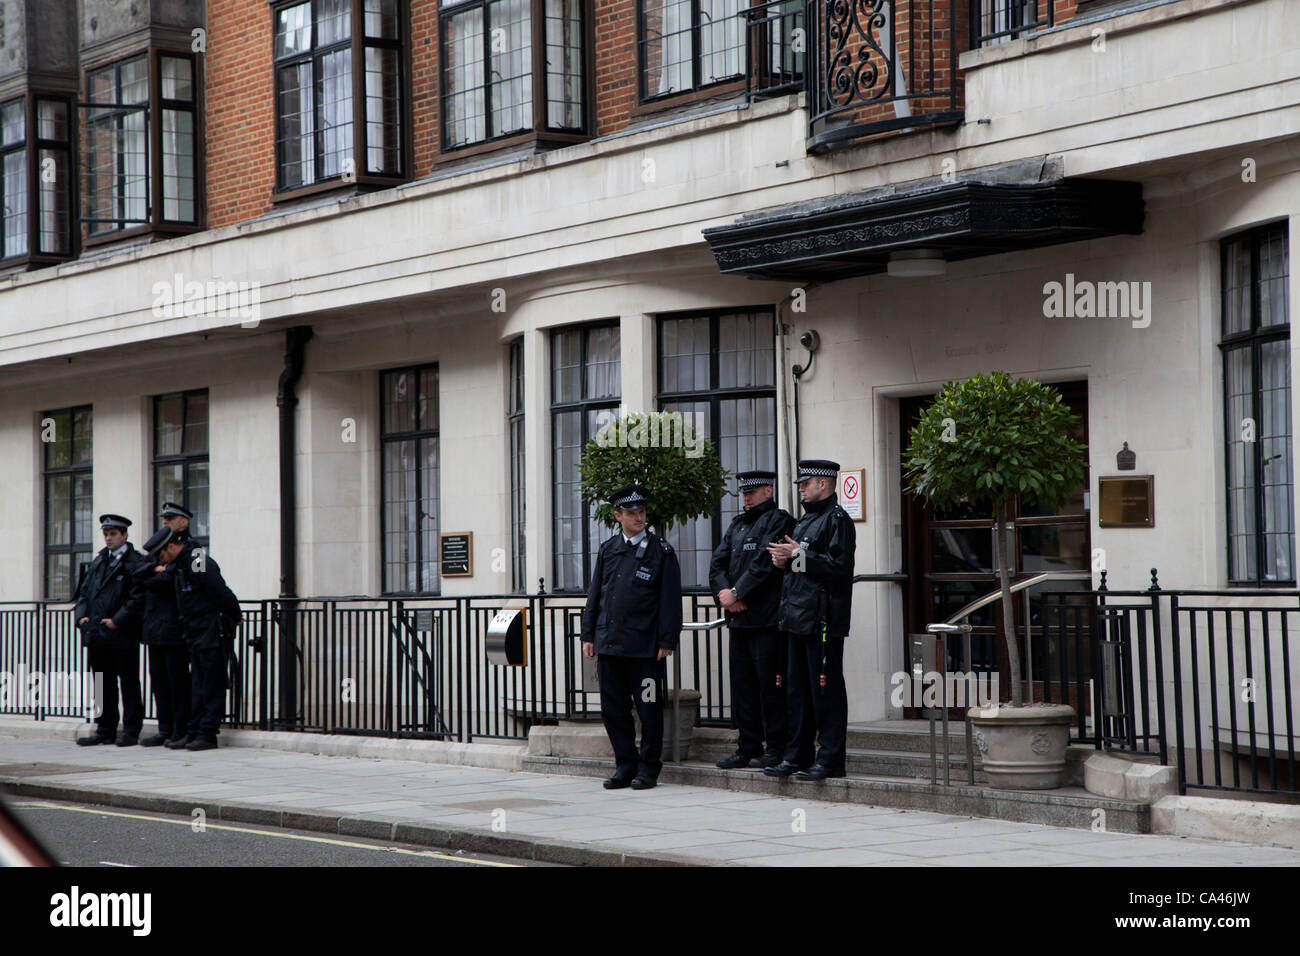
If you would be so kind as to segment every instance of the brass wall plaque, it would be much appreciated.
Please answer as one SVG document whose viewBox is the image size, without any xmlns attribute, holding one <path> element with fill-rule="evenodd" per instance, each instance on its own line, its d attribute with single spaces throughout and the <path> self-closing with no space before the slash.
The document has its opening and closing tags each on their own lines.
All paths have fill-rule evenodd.
<svg viewBox="0 0 1300 956">
<path fill-rule="evenodd" d="M 1153 476 L 1099 477 L 1099 527 L 1154 527 L 1154 505 Z"/>
</svg>

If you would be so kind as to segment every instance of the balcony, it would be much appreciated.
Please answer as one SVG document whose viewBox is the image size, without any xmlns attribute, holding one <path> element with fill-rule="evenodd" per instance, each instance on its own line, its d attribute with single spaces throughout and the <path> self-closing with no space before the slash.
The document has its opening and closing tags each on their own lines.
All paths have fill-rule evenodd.
<svg viewBox="0 0 1300 956">
<path fill-rule="evenodd" d="M 1040 29 L 1048 28 L 1054 25 L 1054 0 L 971 0 L 971 50 L 1015 39 Z"/>
<path fill-rule="evenodd" d="M 749 28 L 747 89 L 751 98 L 805 88 L 808 95 L 809 124 L 808 151 L 821 152 L 883 133 L 957 124 L 963 119 L 960 79 L 957 74 L 957 57 L 974 38 L 969 28 L 970 15 L 981 16 L 981 6 L 1011 0 L 972 0 L 973 6 L 958 0 L 773 0 L 744 10 Z"/>
</svg>

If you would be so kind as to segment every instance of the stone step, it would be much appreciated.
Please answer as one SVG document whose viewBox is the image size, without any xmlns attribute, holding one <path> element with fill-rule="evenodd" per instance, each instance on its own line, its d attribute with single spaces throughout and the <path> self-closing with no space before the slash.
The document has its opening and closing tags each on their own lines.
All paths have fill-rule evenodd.
<svg viewBox="0 0 1300 956">
<path fill-rule="evenodd" d="M 854 726 L 850 725 L 847 732 L 847 748 L 862 750 L 881 750 L 899 752 L 923 752 L 928 755 L 930 747 L 930 734 L 927 726 L 916 727 L 902 726 L 890 728 Z M 965 741 L 964 722 L 949 721 L 949 736 L 954 754 L 960 752 L 964 755 Z M 942 753 L 942 725 L 936 720 L 936 750 Z"/>
<path fill-rule="evenodd" d="M 848 747 L 846 756 L 847 770 L 856 775 L 913 779 L 930 777 L 929 740 L 928 734 L 923 737 L 924 746 L 923 750 Z M 711 763 L 732 754 L 736 748 L 736 731 L 716 728 L 695 728 L 689 755 L 694 762 Z M 964 737 L 951 737 L 951 774 L 953 779 L 966 780 L 966 769 Z M 943 777 L 942 738 L 936 741 L 936 760 L 938 777 Z M 978 752 L 975 753 L 976 783 L 983 783 L 987 779 L 982 770 Z M 671 754 L 671 740 L 665 740 L 665 755 Z"/>
<path fill-rule="evenodd" d="M 1013 791 L 961 784 L 933 786 L 927 780 L 852 774 L 845 778 L 809 783 L 767 776 L 756 770 L 721 771 L 710 763 L 692 762 L 679 764 L 665 763 L 660 779 L 662 783 L 703 786 L 805 799 L 848 803 L 1086 829 L 1092 829 L 1100 819 L 1108 832 L 1151 833 L 1151 813 L 1149 804 L 1099 796 L 1076 786 L 1047 791 Z M 524 756 L 522 771 L 604 777 L 613 774 L 613 758 Z"/>
<path fill-rule="evenodd" d="M 901 726 L 895 729 L 885 729 L 850 725 L 847 732 L 846 745 L 848 750 L 920 753 L 928 758 L 930 743 L 928 727 L 921 720 L 921 727 Z M 734 729 L 711 727 L 695 727 L 691 755 L 699 754 L 700 760 L 712 755 L 714 759 L 727 756 L 736 749 L 737 733 Z M 965 748 L 964 724 L 950 722 L 949 733 L 950 745 L 954 760 L 960 755 L 964 758 Z M 936 723 L 936 752 L 942 754 L 942 728 Z M 671 746 L 671 737 L 665 737 L 665 746 Z M 912 724 L 900 720 L 899 724 Z"/>
<path fill-rule="evenodd" d="M 931 772 L 928 749 L 925 753 L 907 751 L 869 750 L 849 748 L 846 754 L 847 771 L 852 774 L 874 777 L 894 777 L 929 780 Z M 950 758 L 950 774 L 953 781 L 966 782 L 967 768 L 964 750 L 954 745 Z M 975 782 L 984 784 L 987 780 L 977 751 L 975 757 Z M 936 775 L 942 781 L 944 774 L 943 753 L 940 749 L 935 755 Z"/>
</svg>

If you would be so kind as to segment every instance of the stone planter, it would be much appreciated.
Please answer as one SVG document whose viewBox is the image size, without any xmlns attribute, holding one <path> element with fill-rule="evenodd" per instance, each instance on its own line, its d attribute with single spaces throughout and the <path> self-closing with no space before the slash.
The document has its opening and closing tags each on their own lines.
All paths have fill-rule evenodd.
<svg viewBox="0 0 1300 956">
<path fill-rule="evenodd" d="M 664 719 L 663 760 L 671 763 L 673 755 L 674 711 L 673 707 L 674 697 L 680 693 L 680 711 L 682 728 L 681 732 L 680 751 L 681 761 L 689 760 L 691 742 L 699 711 L 701 695 L 698 690 L 691 689 L 669 690 L 669 697 L 665 707 Z M 640 740 L 641 730 L 639 717 L 636 721 L 637 740 Z"/>
<path fill-rule="evenodd" d="M 985 708 L 975 707 L 967 712 L 973 726 L 973 736 L 990 786 L 997 789 L 1026 790 L 1054 789 L 1063 786 L 1066 770 L 1066 753 L 1070 728 L 1075 718 L 1075 710 L 1067 705 L 1049 704 L 1032 704 L 1016 708 L 1003 704 L 987 716 Z"/>
</svg>

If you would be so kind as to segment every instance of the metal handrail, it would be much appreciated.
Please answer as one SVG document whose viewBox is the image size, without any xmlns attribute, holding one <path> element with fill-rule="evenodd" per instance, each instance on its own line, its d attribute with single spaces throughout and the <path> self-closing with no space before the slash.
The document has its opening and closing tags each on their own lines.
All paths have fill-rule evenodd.
<svg viewBox="0 0 1300 956">
<path fill-rule="evenodd" d="M 1050 571 L 1040 573 L 1013 585 L 1010 590 L 1014 593 L 1024 590 L 1046 580 L 1091 580 L 1091 573 L 1087 571 Z M 1001 597 L 1001 587 L 965 606 L 948 619 L 947 624 L 954 624 Z"/>
<path fill-rule="evenodd" d="M 971 625 L 964 621 L 969 615 L 1001 598 L 1001 587 L 968 604 L 943 623 L 927 625 L 927 632 L 934 634 L 962 633 L 964 668 L 968 681 L 971 671 Z M 1012 593 L 1024 591 L 1047 580 L 1092 580 L 1089 571 L 1043 571 L 1010 587 Z M 945 679 L 942 685 L 941 705 L 944 746 L 944 765 L 945 785 L 950 785 L 950 740 L 948 736 L 948 721 Z M 974 785 L 973 730 L 968 709 L 964 717 L 966 744 L 966 759 L 969 785 Z M 937 785 L 937 770 L 935 762 L 935 721 L 932 713 L 930 719 L 931 778 L 933 785 Z M 1026 668 L 1032 679 L 1032 641 L 1029 631 L 1028 594 L 1026 594 Z M 1012 675 L 1014 680 L 1018 680 L 1020 675 Z"/>
<path fill-rule="evenodd" d="M 680 701 L 681 679 L 681 646 L 677 653 L 673 654 L 674 666 L 674 689 L 679 692 L 673 695 L 673 714 L 674 718 L 673 737 L 673 763 L 681 763 L 680 748 Z M 682 630 L 687 631 L 707 630 L 719 626 L 728 627 L 725 617 L 708 621 L 694 622 L 687 622 L 682 625 Z"/>
</svg>

